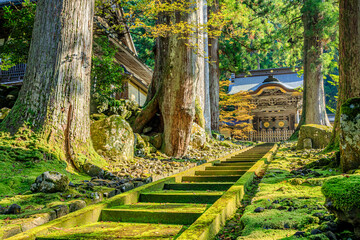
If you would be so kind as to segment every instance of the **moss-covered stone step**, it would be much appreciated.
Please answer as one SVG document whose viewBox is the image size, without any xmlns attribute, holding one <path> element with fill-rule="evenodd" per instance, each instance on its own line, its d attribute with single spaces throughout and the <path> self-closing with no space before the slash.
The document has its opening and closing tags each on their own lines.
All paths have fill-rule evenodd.
<svg viewBox="0 0 360 240">
<path fill-rule="evenodd" d="M 247 171 L 245 170 L 207 170 L 203 171 L 196 171 L 195 174 L 196 176 L 211 175 L 216 175 L 224 176 L 233 175 L 237 175 L 241 176 Z"/>
<path fill-rule="evenodd" d="M 191 190 L 204 191 L 208 190 L 217 191 L 225 191 L 229 189 L 234 183 L 235 182 L 228 182 L 230 183 L 223 182 L 225 183 L 214 182 L 210 182 L 208 183 L 174 183 L 166 184 L 164 185 L 164 189 L 169 190 Z"/>
<path fill-rule="evenodd" d="M 219 166 L 205 167 L 205 170 L 248 170 L 253 165 L 243 166 L 235 166 L 229 165 L 231 166 Z"/>
<path fill-rule="evenodd" d="M 163 204 L 145 203 L 137 203 L 139 204 L 125 205 L 115 208 L 108 209 L 104 209 L 101 213 L 101 221 L 129 222 L 142 223 L 152 223 L 169 224 L 173 224 L 190 225 L 206 210 L 209 205 L 205 204 L 189 204 L 167 203 Z"/>
<path fill-rule="evenodd" d="M 164 203 L 191 203 L 208 204 L 212 204 L 223 195 L 222 191 L 211 192 L 201 191 L 161 191 L 157 192 L 141 193 L 139 201 L 141 202 Z"/>
<path fill-rule="evenodd" d="M 266 151 L 265 153 L 263 152 L 259 152 L 257 153 L 246 153 L 233 156 L 231 157 L 240 157 L 244 156 L 249 157 L 260 157 L 264 155 L 265 155 Z"/>
<path fill-rule="evenodd" d="M 213 166 L 217 167 L 218 166 L 240 166 L 247 167 L 251 168 L 254 164 L 256 162 L 243 162 L 245 161 L 239 162 L 235 162 L 231 163 L 223 161 L 223 162 L 218 163 L 214 163 Z"/>
<path fill-rule="evenodd" d="M 182 225 L 156 224 L 151 224 L 147 223 L 143 224 L 137 223 L 129 223 L 107 222 L 99 222 L 93 224 L 79 227 L 69 228 L 64 229 L 54 228 L 50 228 L 48 233 L 46 235 L 37 237 L 36 240 L 85 240 L 83 239 L 92 240 L 98 240 L 121 239 L 145 239 L 149 240 L 162 239 L 162 240 L 169 239 L 173 239 L 183 227 Z"/>
<path fill-rule="evenodd" d="M 240 175 L 236 175 L 234 176 L 232 175 L 228 176 L 186 176 L 182 177 L 182 182 L 235 182 L 242 176 Z"/>
<path fill-rule="evenodd" d="M 250 159 L 244 160 L 236 159 L 232 159 L 230 160 L 226 160 L 223 162 L 232 163 L 237 163 L 241 162 L 248 163 L 256 163 L 258 160 L 259 159 L 255 160 L 248 160 Z"/>
<path fill-rule="evenodd" d="M 262 157 L 236 157 L 227 159 L 228 160 L 257 160 L 261 158 Z"/>
</svg>

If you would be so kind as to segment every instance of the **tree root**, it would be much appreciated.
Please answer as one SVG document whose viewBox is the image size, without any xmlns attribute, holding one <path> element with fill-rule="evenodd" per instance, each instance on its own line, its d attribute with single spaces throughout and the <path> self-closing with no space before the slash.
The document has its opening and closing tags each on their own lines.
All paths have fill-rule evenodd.
<svg viewBox="0 0 360 240">
<path fill-rule="evenodd" d="M 157 92 L 153 98 L 143 109 L 132 124 L 133 131 L 136 133 L 141 133 L 143 130 L 145 126 L 155 115 L 159 110 L 159 92 Z"/>
</svg>

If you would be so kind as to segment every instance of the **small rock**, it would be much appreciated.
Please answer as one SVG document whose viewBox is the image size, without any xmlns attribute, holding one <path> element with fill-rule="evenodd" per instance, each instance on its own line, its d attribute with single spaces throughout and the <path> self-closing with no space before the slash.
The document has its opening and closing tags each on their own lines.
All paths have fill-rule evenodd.
<svg viewBox="0 0 360 240">
<path fill-rule="evenodd" d="M 69 179 L 67 176 L 60 173 L 59 172 L 49 171 L 50 172 L 45 172 L 36 178 L 36 179 L 35 183 L 31 185 L 31 191 L 34 192 L 40 192 L 49 193 L 62 192 L 67 190 L 69 186 Z"/>
<path fill-rule="evenodd" d="M 77 200 L 75 201 L 69 205 L 69 211 L 70 213 L 81 209 L 85 207 L 86 207 L 86 202 L 82 200 Z"/>
<path fill-rule="evenodd" d="M 279 204 L 279 200 L 276 200 L 271 203 L 275 204 Z"/>
<path fill-rule="evenodd" d="M 337 238 L 335 234 L 333 232 L 329 231 L 324 234 L 330 239 L 328 240 L 337 240 Z"/>
<path fill-rule="evenodd" d="M 134 184 L 129 182 L 130 183 L 127 183 L 120 185 L 119 190 L 120 188 L 121 192 L 126 192 L 130 190 L 134 189 Z"/>
<path fill-rule="evenodd" d="M 76 185 L 74 183 L 70 182 L 69 181 L 69 186 L 72 187 L 76 187 Z"/>
<path fill-rule="evenodd" d="M 4 214 L 6 212 L 6 208 L 1 206 L 0 207 L 0 214 Z"/>
<path fill-rule="evenodd" d="M 58 206 L 54 206 L 52 209 L 54 210 L 56 214 L 56 218 L 59 218 L 68 214 L 69 213 L 69 209 L 68 206 L 64 205 L 56 205 Z"/>
<path fill-rule="evenodd" d="M 294 236 L 297 237 L 305 237 L 305 232 L 301 231 L 299 231 L 295 233 Z"/>
<path fill-rule="evenodd" d="M 105 172 L 104 177 L 105 179 L 112 180 L 116 178 L 116 177 L 113 173 L 109 172 Z"/>
<path fill-rule="evenodd" d="M 20 214 L 21 212 L 21 206 L 20 206 L 16 204 L 12 204 L 5 213 L 6 214 Z"/>
<path fill-rule="evenodd" d="M 133 183 L 135 188 L 145 185 L 144 182 L 140 181 L 134 181 Z"/>
<path fill-rule="evenodd" d="M 258 213 L 260 212 L 263 212 L 265 209 L 261 207 L 259 207 L 257 208 L 253 211 Z"/>
<path fill-rule="evenodd" d="M 322 231 L 318 229 L 315 229 L 311 231 L 311 234 L 314 235 L 322 233 Z"/>
<path fill-rule="evenodd" d="M 151 183 L 153 181 L 152 177 L 148 177 L 148 178 L 143 179 L 143 182 L 145 182 L 145 184 Z"/>
<path fill-rule="evenodd" d="M 289 229 L 290 227 L 288 223 L 285 223 L 284 226 L 284 228 Z"/>
<path fill-rule="evenodd" d="M 99 193 L 95 192 L 96 193 L 91 193 L 90 195 L 91 199 L 95 200 L 99 200 L 100 198 L 100 197 Z"/>
<path fill-rule="evenodd" d="M 94 177 L 98 177 L 102 178 L 102 177 L 104 174 L 104 170 L 97 166 L 89 163 L 87 164 L 85 164 L 83 168 L 86 174 L 87 173 L 89 176 Z"/>
<path fill-rule="evenodd" d="M 109 198 L 113 197 L 117 195 L 117 190 L 115 190 L 111 191 L 108 195 L 108 199 Z"/>
<path fill-rule="evenodd" d="M 145 134 L 148 133 L 152 131 L 152 127 L 147 127 L 143 129 L 143 133 Z"/>
</svg>

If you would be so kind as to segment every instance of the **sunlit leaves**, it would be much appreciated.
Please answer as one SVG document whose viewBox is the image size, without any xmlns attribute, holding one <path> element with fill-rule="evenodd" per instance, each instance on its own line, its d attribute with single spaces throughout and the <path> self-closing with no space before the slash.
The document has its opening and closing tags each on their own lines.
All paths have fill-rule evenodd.
<svg viewBox="0 0 360 240">
<path fill-rule="evenodd" d="M 246 92 L 240 92 L 233 95 L 227 94 L 227 90 L 230 83 L 230 81 L 220 81 L 220 100 L 219 104 L 220 108 L 220 120 L 221 124 L 220 129 L 223 130 L 230 130 L 235 138 L 246 138 L 253 129 L 252 125 L 250 121 L 253 118 L 250 114 L 251 110 L 256 107 L 250 102 L 251 96 Z"/>
</svg>

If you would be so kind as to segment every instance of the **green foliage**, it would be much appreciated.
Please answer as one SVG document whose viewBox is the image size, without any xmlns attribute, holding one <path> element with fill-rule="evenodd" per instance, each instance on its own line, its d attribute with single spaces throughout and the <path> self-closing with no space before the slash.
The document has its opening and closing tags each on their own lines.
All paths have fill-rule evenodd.
<svg viewBox="0 0 360 240">
<path fill-rule="evenodd" d="M 325 82 L 324 86 L 326 97 L 326 107 L 329 112 L 334 113 L 336 112 L 336 108 L 338 96 L 339 78 L 339 77 L 338 73 L 334 74 L 330 74 L 327 78 Z"/>
<path fill-rule="evenodd" d="M 288 5 L 288 1 L 276 0 L 278 1 L 272 1 L 247 0 L 242 2 L 243 8 L 244 9 L 242 18 L 238 19 L 235 27 L 231 25 L 226 27 L 220 41 L 220 68 L 225 71 L 238 72 L 245 72 L 251 69 L 261 68 L 261 69 L 282 67 L 295 66 L 301 64 L 302 48 L 302 29 L 301 18 L 299 18 L 301 5 L 292 3 Z M 234 28 L 238 28 L 243 29 L 240 34 L 232 34 Z M 229 6 L 229 12 L 231 8 L 238 8 L 238 6 Z M 231 10 L 236 12 L 236 9 Z"/>
<path fill-rule="evenodd" d="M 360 187 L 359 189 L 360 181 L 360 175 L 354 175 L 350 176 L 346 175 L 347 176 L 340 176 L 332 178 L 326 181 L 322 187 L 322 191 L 326 198 L 330 199 L 335 207 L 344 211 L 348 211 L 355 207 L 360 207 Z"/>
<path fill-rule="evenodd" d="M 94 55 L 92 61 L 92 69 L 91 74 L 92 88 L 91 90 L 92 96 L 100 102 L 109 102 L 113 101 L 116 93 L 122 92 L 122 81 L 124 78 L 123 71 L 124 73 L 124 68 L 116 62 L 115 56 L 117 51 L 115 47 L 111 45 L 109 41 L 107 36 L 101 36 L 94 39 Z"/>
<path fill-rule="evenodd" d="M 133 30 L 132 31 L 132 35 L 136 49 L 138 53 L 138 57 L 148 66 L 152 69 L 154 69 L 155 63 L 155 54 L 154 50 L 155 46 L 155 39 L 153 38 L 147 37 L 144 35 L 145 31 L 145 29 L 135 29 Z"/>
<path fill-rule="evenodd" d="M 6 6 L 3 8 L 4 14 L 4 27 L 10 30 L 10 35 L 5 41 L 4 45 L 0 47 L 0 57 L 1 61 L 0 68 L 2 70 L 7 70 L 13 66 L 19 63 L 23 63 L 27 61 L 30 46 L 35 15 L 36 9 L 36 4 L 29 1 L 31 0 L 25 0 L 22 4 L 21 8 L 14 7 L 10 6 Z"/>
</svg>

